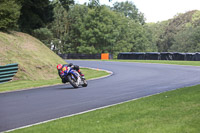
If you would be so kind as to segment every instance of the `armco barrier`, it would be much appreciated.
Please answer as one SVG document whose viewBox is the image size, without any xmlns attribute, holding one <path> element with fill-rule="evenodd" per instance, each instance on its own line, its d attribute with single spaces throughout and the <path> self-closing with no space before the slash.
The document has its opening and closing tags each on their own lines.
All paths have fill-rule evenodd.
<svg viewBox="0 0 200 133">
<path fill-rule="evenodd" d="M 0 66 L 0 83 L 6 82 L 12 80 L 13 76 L 17 73 L 18 69 L 18 64 L 14 63 L 16 64 L 9 64 L 4 66 Z"/>
</svg>

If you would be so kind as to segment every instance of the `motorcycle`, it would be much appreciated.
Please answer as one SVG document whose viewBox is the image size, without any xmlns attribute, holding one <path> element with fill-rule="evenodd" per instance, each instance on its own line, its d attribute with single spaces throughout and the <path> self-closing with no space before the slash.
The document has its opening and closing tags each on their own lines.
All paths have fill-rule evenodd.
<svg viewBox="0 0 200 133">
<path fill-rule="evenodd" d="M 83 87 L 87 87 L 87 85 L 88 85 L 86 80 L 80 76 L 80 74 L 75 70 L 70 67 L 68 67 L 67 70 L 68 71 L 64 73 L 64 77 L 65 76 L 67 81 L 75 88 L 77 88 L 81 86 Z"/>
</svg>

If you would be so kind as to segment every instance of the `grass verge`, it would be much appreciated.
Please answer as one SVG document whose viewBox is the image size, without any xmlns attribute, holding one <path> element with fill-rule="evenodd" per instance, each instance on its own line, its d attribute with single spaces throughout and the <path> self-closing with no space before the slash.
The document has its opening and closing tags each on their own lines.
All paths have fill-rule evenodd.
<svg viewBox="0 0 200 133">
<path fill-rule="evenodd" d="M 43 86 L 59 84 L 61 83 L 61 79 L 59 78 L 55 79 L 47 80 L 39 80 L 33 81 L 29 80 L 15 81 L 5 83 L 1 84 L 0 85 L 0 92 L 11 91 L 30 88 L 36 87 L 40 87 Z M 81 68 L 81 70 L 85 75 L 85 77 L 87 80 L 100 77 L 105 76 L 110 74 L 104 71 L 96 70 L 85 68 Z"/>
<path fill-rule="evenodd" d="M 196 66 L 200 66 L 200 61 L 176 61 L 162 60 L 107 60 L 110 61 L 125 62 L 129 62 L 144 63 L 152 63 L 165 64 L 180 65 L 185 65 Z"/>
<path fill-rule="evenodd" d="M 41 133 L 45 132 L 52 133 L 111 133 L 199 133 L 200 129 L 200 113 L 199 109 L 200 105 L 200 85 L 191 87 L 183 88 L 176 90 L 140 99 L 122 104 L 99 110 L 94 111 L 87 113 L 71 117 L 65 118 L 34 126 L 26 128 L 13 131 L 13 132 L 18 133 L 30 133 L 28 132 L 37 133 Z"/>
<path fill-rule="evenodd" d="M 0 65 L 4 65 L 8 64 L 17 63 L 19 64 L 19 68 L 17 74 L 15 75 L 15 79 L 18 80 L 47 80 L 56 79 L 58 75 L 57 74 L 57 70 L 54 68 L 59 64 L 66 64 L 66 62 L 57 55 L 41 42 L 37 39 L 25 33 L 24 33 L 12 31 L 10 33 L 6 33 L 0 32 L 0 54 L 1 52 L 0 60 Z"/>
<path fill-rule="evenodd" d="M 165 64 L 177 65 L 181 65 L 196 66 L 200 66 L 200 61 L 180 61 L 166 60 L 124 60 L 114 59 L 106 60 L 102 60 L 96 59 L 98 60 L 90 60 L 93 61 L 107 61 L 122 62 L 127 62 L 142 63 L 150 63 Z"/>
</svg>

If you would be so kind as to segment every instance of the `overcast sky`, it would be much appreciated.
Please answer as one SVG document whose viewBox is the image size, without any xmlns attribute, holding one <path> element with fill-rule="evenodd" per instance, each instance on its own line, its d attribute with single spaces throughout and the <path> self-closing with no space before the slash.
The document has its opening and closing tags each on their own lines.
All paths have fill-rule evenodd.
<svg viewBox="0 0 200 133">
<path fill-rule="evenodd" d="M 140 12 L 144 13 L 146 20 L 146 22 L 156 22 L 170 19 L 178 13 L 184 13 L 188 11 L 195 10 L 200 10 L 200 0 L 128 0 L 133 2 L 139 10 Z M 104 4 L 112 6 L 113 3 L 117 2 L 128 1 L 126 0 L 112 0 L 112 2 L 107 2 L 110 0 L 99 0 L 100 2 L 100 4 Z M 74 0 L 80 4 L 82 4 L 86 2 L 89 2 L 89 0 Z"/>
</svg>

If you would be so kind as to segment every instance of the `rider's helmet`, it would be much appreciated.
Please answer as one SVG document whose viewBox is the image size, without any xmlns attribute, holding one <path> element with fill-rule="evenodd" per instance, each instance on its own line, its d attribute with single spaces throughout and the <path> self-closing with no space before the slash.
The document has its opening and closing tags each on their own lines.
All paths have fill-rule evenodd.
<svg viewBox="0 0 200 133">
<path fill-rule="evenodd" d="M 68 64 L 69 68 L 70 67 L 74 65 L 71 63 Z"/>
<path fill-rule="evenodd" d="M 62 64 L 58 64 L 57 67 L 58 70 L 62 69 L 63 65 Z"/>
</svg>

